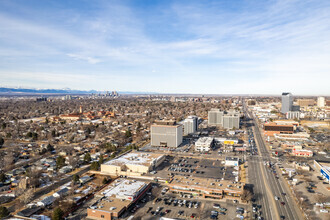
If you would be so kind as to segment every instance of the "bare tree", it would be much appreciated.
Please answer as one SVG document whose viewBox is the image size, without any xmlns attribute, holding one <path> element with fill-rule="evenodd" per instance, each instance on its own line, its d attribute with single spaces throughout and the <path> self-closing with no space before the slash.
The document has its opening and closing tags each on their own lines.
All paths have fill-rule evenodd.
<svg viewBox="0 0 330 220">
<path fill-rule="evenodd" d="M 32 199 L 34 195 L 35 189 L 33 188 L 29 188 L 31 189 L 26 190 L 19 198 L 21 202 L 25 205 L 29 203 L 31 200 L 32 202 Z"/>
<path fill-rule="evenodd" d="M 69 156 L 68 159 L 69 164 L 74 168 L 72 169 L 75 169 L 78 163 L 78 158 L 75 156 Z"/>
<path fill-rule="evenodd" d="M 243 201 L 247 201 L 247 202 L 251 201 L 253 197 L 253 193 L 249 190 L 243 190 L 243 192 L 241 198 Z"/>
</svg>

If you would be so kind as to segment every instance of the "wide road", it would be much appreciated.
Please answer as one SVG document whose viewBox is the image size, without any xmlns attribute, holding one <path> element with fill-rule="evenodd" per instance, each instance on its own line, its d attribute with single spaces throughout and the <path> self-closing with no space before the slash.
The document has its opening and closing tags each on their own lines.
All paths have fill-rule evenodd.
<svg viewBox="0 0 330 220">
<path fill-rule="evenodd" d="M 252 128 L 254 135 L 259 154 L 251 157 L 249 161 L 249 179 L 254 186 L 254 190 L 256 195 L 257 202 L 262 206 L 262 211 L 261 215 L 266 219 L 278 219 L 282 216 L 286 219 L 297 220 L 304 219 L 296 204 L 290 196 L 291 194 L 285 182 L 281 179 L 277 179 L 273 172 L 265 163 L 272 161 L 268 150 L 263 139 L 256 121 L 255 117 L 245 108 L 248 117 L 252 119 Z M 275 200 L 275 196 L 279 197 L 279 200 Z M 282 202 L 286 203 L 283 205 L 280 203 Z M 283 195 L 284 192 L 287 195 Z"/>
</svg>

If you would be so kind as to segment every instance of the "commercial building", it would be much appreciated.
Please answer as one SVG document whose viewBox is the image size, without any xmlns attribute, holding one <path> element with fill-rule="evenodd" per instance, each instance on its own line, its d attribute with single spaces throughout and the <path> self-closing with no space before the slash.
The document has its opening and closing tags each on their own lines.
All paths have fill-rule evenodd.
<svg viewBox="0 0 330 220">
<path fill-rule="evenodd" d="M 313 151 L 303 149 L 299 149 L 293 148 L 292 153 L 294 156 L 303 157 L 312 157 L 313 155 Z"/>
<path fill-rule="evenodd" d="M 198 151 L 210 151 L 213 146 L 214 138 L 212 137 L 202 137 L 198 139 L 195 144 L 195 150 Z"/>
<path fill-rule="evenodd" d="M 250 99 L 247 101 L 247 105 L 251 106 L 252 105 L 256 105 L 256 100 Z"/>
<path fill-rule="evenodd" d="M 218 109 L 211 109 L 208 113 L 208 124 L 211 125 L 222 126 L 223 128 L 230 129 L 237 128 L 237 130 L 240 126 L 240 116 L 237 112 L 233 111 L 225 112 L 221 111 Z"/>
<path fill-rule="evenodd" d="M 187 194 L 200 198 L 206 198 L 210 199 L 219 200 L 224 198 L 231 199 L 236 199 L 240 198 L 243 192 L 244 187 L 243 183 L 225 180 L 210 178 L 191 177 L 187 176 L 182 176 L 176 175 L 168 182 L 168 186 L 170 191 L 174 193 Z"/>
<path fill-rule="evenodd" d="M 108 220 L 117 219 L 128 209 L 144 195 L 146 191 L 150 189 L 151 187 L 150 183 L 135 180 L 117 179 L 99 193 L 94 196 L 100 199 L 94 205 L 87 209 L 87 218 L 92 219 L 97 219 Z"/>
<path fill-rule="evenodd" d="M 185 119 L 183 125 L 184 123 L 184 135 L 186 135 L 194 133 L 198 130 L 198 117 L 196 116 L 187 116 L 189 117 Z"/>
<path fill-rule="evenodd" d="M 326 179 L 329 183 L 330 185 L 330 163 L 328 162 L 322 161 L 318 161 L 314 160 L 314 167 L 317 172 L 320 172 L 321 176 Z"/>
<path fill-rule="evenodd" d="M 316 102 L 312 99 L 297 99 L 297 104 L 302 107 L 304 107 L 313 106 L 315 103 Z"/>
<path fill-rule="evenodd" d="M 283 114 L 287 113 L 287 112 L 292 110 L 293 100 L 293 99 L 292 95 L 293 94 L 285 92 L 287 93 L 282 93 L 282 106 L 281 111 Z"/>
<path fill-rule="evenodd" d="M 157 124 L 151 125 L 151 146 L 156 146 L 173 147 L 177 147 L 182 143 L 183 137 L 183 126 L 181 125 L 177 125 L 175 122 L 171 121 L 159 121 L 155 123 Z"/>
<path fill-rule="evenodd" d="M 268 136 L 274 136 L 274 134 L 293 134 L 294 132 L 294 126 L 292 125 L 285 125 L 273 123 L 268 123 L 264 124 L 264 134 Z"/>
<path fill-rule="evenodd" d="M 325 97 L 318 97 L 317 100 L 317 107 L 321 108 L 325 107 Z"/>
<path fill-rule="evenodd" d="M 225 166 L 239 166 L 239 158 L 237 157 L 226 157 L 225 160 Z"/>
<path fill-rule="evenodd" d="M 145 174 L 159 166 L 165 159 L 165 155 L 161 154 L 146 153 L 140 152 L 131 152 L 111 160 L 101 165 L 101 173 L 117 176 L 140 176 L 143 174 Z"/>
<path fill-rule="evenodd" d="M 300 119 L 300 111 L 288 111 L 286 114 L 286 118 L 289 119 Z"/>
<path fill-rule="evenodd" d="M 304 132 L 298 132 L 300 133 L 288 134 L 279 134 L 275 133 L 274 136 L 276 139 L 284 141 L 307 141 L 309 139 L 310 135 L 308 133 Z"/>
<path fill-rule="evenodd" d="M 226 145 L 231 145 L 238 144 L 239 140 L 238 142 L 238 139 L 233 137 L 234 138 L 219 137 L 214 137 L 214 141 L 221 144 Z"/>
</svg>

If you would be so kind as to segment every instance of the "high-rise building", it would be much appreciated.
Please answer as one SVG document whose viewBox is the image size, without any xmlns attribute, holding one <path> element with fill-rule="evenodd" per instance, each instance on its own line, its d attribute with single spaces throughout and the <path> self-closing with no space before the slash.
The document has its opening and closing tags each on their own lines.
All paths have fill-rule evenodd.
<svg viewBox="0 0 330 220">
<path fill-rule="evenodd" d="M 158 146 L 173 147 L 177 147 L 182 143 L 183 137 L 183 127 L 184 126 L 175 124 L 175 122 L 164 121 L 160 121 L 155 123 L 157 124 L 151 125 L 151 146 Z"/>
<path fill-rule="evenodd" d="M 240 115 L 236 114 L 227 114 L 229 115 L 224 115 L 223 118 L 223 128 L 229 129 L 233 129 L 234 128 L 239 129 L 240 125 Z"/>
<path fill-rule="evenodd" d="M 231 110 L 227 113 L 225 113 L 221 111 L 218 109 L 211 109 L 208 113 L 208 124 L 211 125 L 221 126 L 224 128 L 228 129 L 239 128 L 240 122 L 240 116 L 236 111 L 232 110 Z"/>
<path fill-rule="evenodd" d="M 323 97 L 318 97 L 317 100 L 317 106 L 321 108 L 324 107 L 325 107 L 325 98 Z"/>
<path fill-rule="evenodd" d="M 218 125 L 222 126 L 223 122 L 223 116 L 224 112 L 220 111 L 220 109 L 213 109 L 215 108 L 211 109 L 208 113 L 208 124 L 211 125 Z"/>
<path fill-rule="evenodd" d="M 282 106 L 281 111 L 283 114 L 287 113 L 287 112 L 292 110 L 293 100 L 293 99 L 292 95 L 293 94 L 285 92 L 287 93 L 282 93 Z"/>
<path fill-rule="evenodd" d="M 184 123 L 184 135 L 189 135 L 187 134 L 195 133 L 197 131 L 198 127 L 198 117 L 196 116 L 187 116 L 189 117 L 185 119 L 183 125 Z"/>
</svg>

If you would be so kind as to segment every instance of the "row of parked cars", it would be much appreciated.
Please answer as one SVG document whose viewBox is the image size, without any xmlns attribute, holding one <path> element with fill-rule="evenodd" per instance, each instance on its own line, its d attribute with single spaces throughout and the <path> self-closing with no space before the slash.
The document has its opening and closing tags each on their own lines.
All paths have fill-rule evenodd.
<svg viewBox="0 0 330 220">
<path fill-rule="evenodd" d="M 171 198 L 164 198 L 163 200 L 165 205 L 170 205 L 182 207 L 186 206 L 188 208 L 196 208 L 196 209 L 200 206 L 200 202 L 196 201 L 191 201 L 183 199 L 179 199 L 170 197 Z"/>
</svg>

